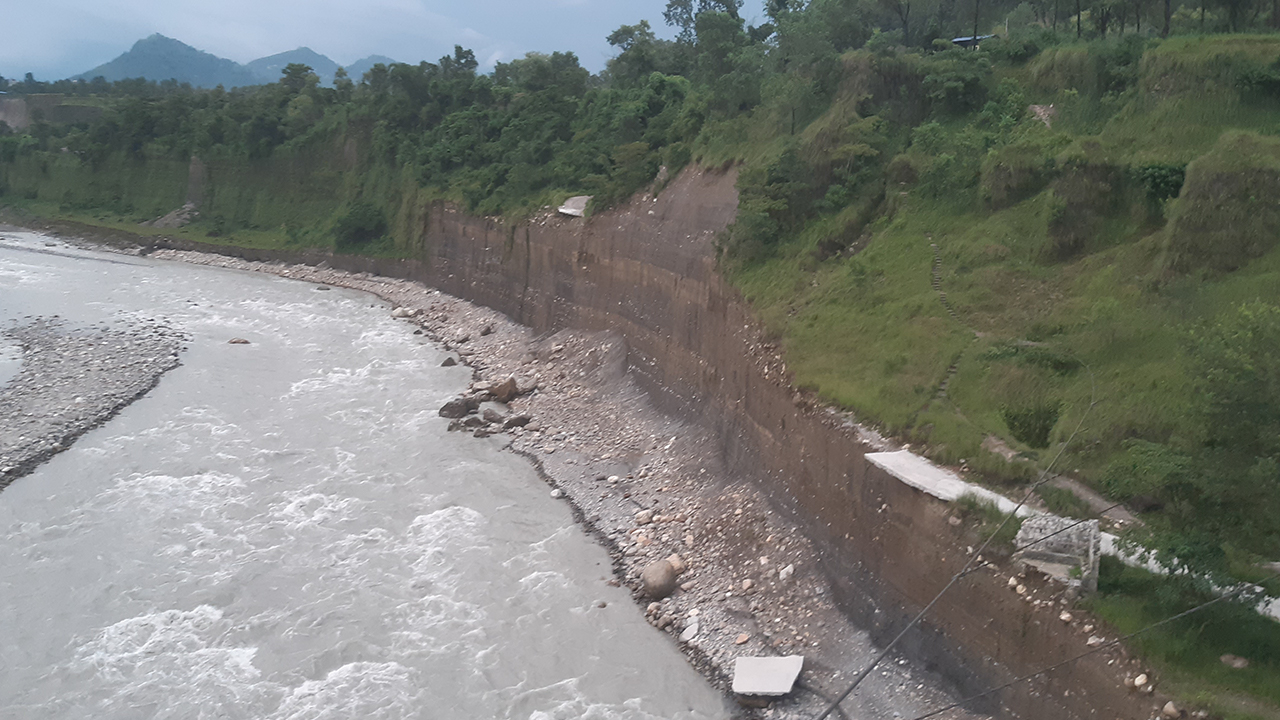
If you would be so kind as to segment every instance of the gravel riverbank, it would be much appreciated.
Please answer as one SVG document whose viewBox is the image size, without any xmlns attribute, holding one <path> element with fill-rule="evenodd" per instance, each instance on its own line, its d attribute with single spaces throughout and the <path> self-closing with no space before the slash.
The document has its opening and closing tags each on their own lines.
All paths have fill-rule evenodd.
<svg viewBox="0 0 1280 720">
<path fill-rule="evenodd" d="M 508 403 L 487 402 L 453 427 L 478 435 L 478 442 L 502 442 L 536 462 L 554 496 L 571 503 L 578 518 L 612 553 L 615 575 L 600 581 L 626 584 L 652 624 L 671 635 L 689 659 L 713 684 L 729 693 L 735 658 L 743 656 L 804 655 L 806 662 L 795 691 L 788 697 L 739 709 L 742 717 L 783 718 L 814 717 L 876 651 L 864 632 L 853 626 L 838 609 L 816 563 L 817 548 L 774 511 L 754 487 L 724 476 L 712 438 L 701 430 L 657 411 L 628 375 L 626 342 L 617 334 L 563 331 L 544 338 L 498 314 L 412 282 L 306 266 L 255 262 L 195 252 L 157 250 L 151 257 L 268 273 L 306 281 L 370 292 L 393 304 L 395 314 L 444 345 L 473 370 L 472 402 L 513 391 Z M 886 661 L 844 705 L 860 717 L 912 717 L 949 702 L 938 678 L 899 657 Z M 646 594 L 640 575 L 647 567 L 672 556 L 680 572 L 673 594 L 657 601 Z M 956 711 L 938 717 L 962 718 L 973 716 Z M 511 377 L 515 387 L 498 387 Z"/>
<path fill-rule="evenodd" d="M 0 388 L 0 490 L 68 446 L 78 437 L 104 423 L 157 384 L 164 373 L 178 365 L 183 340 L 178 333 L 160 324 L 137 322 L 115 327 L 79 327 L 55 318 L 28 318 L 23 323 L 0 331 L 20 349 L 20 365 L 17 374 Z"/>
</svg>

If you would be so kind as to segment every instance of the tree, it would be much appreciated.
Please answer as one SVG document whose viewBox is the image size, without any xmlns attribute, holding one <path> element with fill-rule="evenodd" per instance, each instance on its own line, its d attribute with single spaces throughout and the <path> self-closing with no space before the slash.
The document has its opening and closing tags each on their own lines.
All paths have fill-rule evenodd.
<svg viewBox="0 0 1280 720">
<path fill-rule="evenodd" d="M 750 108 L 758 102 L 764 59 L 763 48 L 758 44 L 752 43 L 744 31 L 742 20 L 721 12 L 704 12 L 697 17 L 696 77 L 710 92 L 712 109 L 726 115 L 734 115 Z"/>
<path fill-rule="evenodd" d="M 304 64 L 296 63 L 290 63 L 283 69 L 281 78 L 279 82 L 292 96 L 309 89 L 313 89 L 319 85 L 319 77 L 313 72 L 312 68 Z"/>
<path fill-rule="evenodd" d="M 699 15 L 709 12 L 719 12 L 724 13 L 736 20 L 740 19 L 738 10 L 742 7 L 743 0 L 669 0 L 663 15 L 665 22 L 670 26 L 680 28 L 678 38 L 681 42 L 692 43 L 696 36 L 696 23 Z"/>
<path fill-rule="evenodd" d="M 335 73 L 334 80 L 334 86 L 339 103 L 346 103 L 350 101 L 353 95 L 354 88 L 354 84 L 350 78 L 346 69 L 340 66 Z"/>
<path fill-rule="evenodd" d="M 1193 352 L 1204 406 L 1202 411 L 1211 446 L 1230 449 L 1243 455 L 1280 459 L 1280 314 L 1280 307 L 1260 302 L 1241 305 L 1212 326 L 1195 334 Z"/>
<path fill-rule="evenodd" d="M 655 47 L 657 40 L 648 21 L 643 19 L 638 25 L 623 25 L 608 36 L 607 40 L 610 45 L 620 50 L 619 55 L 609 60 L 606 65 L 611 78 L 619 84 L 625 86 L 635 84 L 658 69 L 655 54 Z"/>
<path fill-rule="evenodd" d="M 478 63 L 475 57 L 474 52 L 459 45 L 455 45 L 453 57 L 445 56 L 440 59 L 438 66 L 443 77 L 450 78 L 462 75 L 473 76 L 478 67 Z"/>
<path fill-rule="evenodd" d="M 900 24 L 903 32 L 903 45 L 910 45 L 910 18 L 912 6 L 911 0 L 880 0 L 881 6 L 894 15 Z"/>
</svg>

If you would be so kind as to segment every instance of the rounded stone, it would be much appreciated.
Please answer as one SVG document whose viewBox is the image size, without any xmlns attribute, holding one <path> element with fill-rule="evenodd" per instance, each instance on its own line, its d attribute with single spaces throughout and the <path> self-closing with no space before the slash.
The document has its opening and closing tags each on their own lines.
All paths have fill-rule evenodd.
<svg viewBox="0 0 1280 720">
<path fill-rule="evenodd" d="M 660 600 L 669 596 L 675 589 L 678 576 L 676 570 L 668 560 L 662 559 L 651 563 L 644 568 L 641 574 L 641 582 L 646 595 L 656 600 Z"/>
</svg>

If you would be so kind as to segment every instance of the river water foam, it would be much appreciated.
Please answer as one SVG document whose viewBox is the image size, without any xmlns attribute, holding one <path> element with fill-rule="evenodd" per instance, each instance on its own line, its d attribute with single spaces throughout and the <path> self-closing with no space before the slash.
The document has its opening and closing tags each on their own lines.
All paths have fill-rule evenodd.
<svg viewBox="0 0 1280 720">
<path fill-rule="evenodd" d="M 0 718 L 706 718 L 727 716 L 724 700 L 689 667 L 667 638 L 646 624 L 625 590 L 607 586 L 609 556 L 582 533 L 525 461 L 501 450 L 501 437 L 480 440 L 447 432 L 435 409 L 467 385 L 469 369 L 438 367 L 445 355 L 365 294 L 262 276 L 47 246 L 45 237 L 7 232 L 0 240 L 0 324 L 29 315 L 56 315 L 85 325 L 158 318 L 190 335 L 189 350 L 155 390 L 0 495 Z"/>
</svg>

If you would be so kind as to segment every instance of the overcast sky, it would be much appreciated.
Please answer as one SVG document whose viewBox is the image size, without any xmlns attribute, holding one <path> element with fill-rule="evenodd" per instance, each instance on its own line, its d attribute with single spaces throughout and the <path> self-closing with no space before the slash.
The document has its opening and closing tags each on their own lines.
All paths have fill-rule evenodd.
<svg viewBox="0 0 1280 720">
<path fill-rule="evenodd" d="M 386 55 L 403 62 L 433 61 L 450 52 L 455 43 L 472 49 L 486 70 L 496 61 L 517 58 L 531 51 L 573 50 L 586 68 L 597 72 L 612 53 L 604 38 L 618 26 L 648 19 L 661 36 L 673 36 L 661 19 L 667 0 L 349 0 L 17 0 L 5 3 L 0 22 L 0 75 L 16 79 L 31 71 L 38 80 L 54 80 L 81 73 L 118 56 L 142 38 L 158 32 L 204 51 L 242 63 L 305 45 L 343 65 L 372 54 Z M 743 15 L 750 21 L 761 21 L 763 0 L 748 0 Z"/>
</svg>

